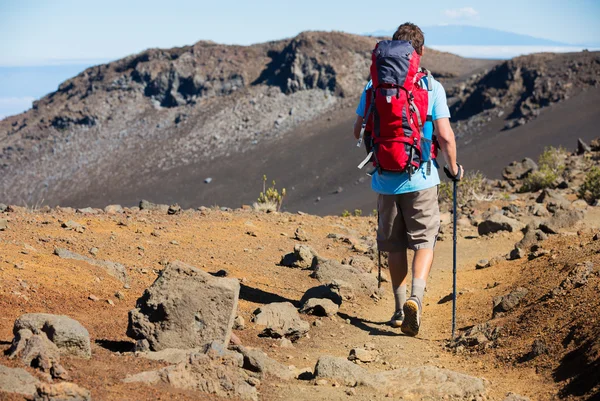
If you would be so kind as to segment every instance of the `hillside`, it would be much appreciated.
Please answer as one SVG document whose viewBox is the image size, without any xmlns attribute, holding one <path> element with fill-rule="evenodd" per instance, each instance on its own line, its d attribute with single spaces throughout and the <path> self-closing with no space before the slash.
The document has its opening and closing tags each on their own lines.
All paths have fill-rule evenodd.
<svg viewBox="0 0 600 401">
<path fill-rule="evenodd" d="M 161 189 L 177 171 L 203 162 L 216 166 L 277 138 L 314 120 L 327 119 L 328 112 L 354 103 L 367 78 L 370 52 L 375 42 L 372 38 L 335 32 L 305 32 L 292 39 L 249 46 L 227 46 L 209 42 L 199 42 L 192 46 L 172 49 L 153 49 L 109 64 L 93 67 L 60 85 L 57 91 L 35 102 L 33 109 L 0 122 L 0 192 L 5 202 L 83 205 L 88 204 L 98 206 L 115 201 L 125 203 L 129 198 L 119 195 L 120 191 L 150 189 L 155 200 L 168 196 Z M 455 76 L 489 63 L 465 59 L 431 50 L 423 63 L 440 76 Z M 188 183 L 198 187 L 205 177 L 196 178 Z M 201 200 L 197 193 L 190 197 L 196 204 Z"/>
<path fill-rule="evenodd" d="M 163 399 L 190 400 L 201 398 L 267 400 L 418 399 L 441 400 L 586 400 L 600 397 L 599 357 L 600 209 L 575 198 L 576 184 L 590 167 L 600 163 L 600 141 L 589 152 L 562 155 L 558 162 L 566 166 L 564 174 L 572 184 L 538 192 L 519 192 L 526 174 L 517 164 L 504 172 L 508 179 L 485 189 L 495 196 L 461 202 L 458 219 L 458 339 L 450 341 L 452 254 L 450 214 L 443 213 L 441 237 L 426 294 L 422 331 L 415 339 L 387 326 L 393 299 L 386 281 L 378 291 L 373 217 L 325 217 L 286 213 L 265 213 L 246 208 L 232 210 L 213 208 L 186 209 L 141 201 L 140 207 L 124 208 L 114 205 L 101 209 L 43 208 L 36 210 L 0 205 L 0 308 L 3 312 L 0 322 L 0 390 L 18 384 L 22 395 L 0 391 L 0 399 L 21 400 L 35 392 L 37 399 L 54 399 L 69 390 L 83 400 Z M 153 337 L 162 330 L 192 330 L 185 322 L 185 303 L 210 298 L 210 313 L 194 311 L 192 321 L 200 332 L 219 322 L 230 329 L 226 343 L 186 350 L 164 348 L 180 336 Z M 65 315 L 77 322 L 44 315 L 45 327 L 28 335 L 26 312 Z M 266 328 L 260 311 L 288 301 L 287 313 Z M 229 310 L 223 312 L 224 297 L 234 282 L 239 293 Z M 302 308 L 311 300 L 324 300 L 328 313 Z M 163 299 L 156 287 L 172 285 Z M 140 334 L 140 329 L 152 326 L 154 330 Z"/>
</svg>

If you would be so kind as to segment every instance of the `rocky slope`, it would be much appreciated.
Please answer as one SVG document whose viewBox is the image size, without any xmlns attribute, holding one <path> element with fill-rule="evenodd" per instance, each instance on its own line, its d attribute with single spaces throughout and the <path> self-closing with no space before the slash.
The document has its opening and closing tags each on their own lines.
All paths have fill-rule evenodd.
<svg viewBox="0 0 600 401">
<path fill-rule="evenodd" d="M 192 46 L 170 49 L 154 49 L 107 64 L 93 67 L 60 85 L 57 91 L 35 102 L 32 110 L 0 121 L 0 192 L 4 201 L 34 204 L 43 201 L 52 205 L 86 196 L 96 206 L 112 201 L 106 193 L 118 189 L 130 189 L 144 185 L 154 188 L 159 197 L 162 186 L 172 170 L 203 162 L 219 165 L 221 161 L 254 148 L 261 142 L 270 141 L 309 121 L 327 118 L 329 111 L 355 101 L 367 78 L 370 52 L 375 39 L 342 33 L 306 32 L 292 39 L 249 46 L 228 46 L 207 42 L 199 42 Z M 477 62 L 430 50 L 422 63 L 442 76 L 456 76 L 477 66 Z M 200 181 L 186 183 L 197 185 Z"/>
<path fill-rule="evenodd" d="M 451 111 L 454 120 L 458 121 L 457 129 L 463 136 L 476 132 L 493 119 L 501 119 L 504 123 L 504 128 L 509 129 L 523 125 L 537 117 L 542 109 L 559 102 L 564 101 L 590 88 L 599 88 L 600 52 L 584 52 L 578 53 L 560 54 L 544 53 L 518 57 L 498 65 L 489 71 L 474 75 L 468 80 L 453 88 L 448 94 L 454 101 Z"/>
<path fill-rule="evenodd" d="M 389 399 L 394 398 L 442 400 L 593 400 L 600 395 L 598 375 L 600 318 L 597 292 L 600 285 L 600 209 L 576 198 L 577 188 L 557 180 L 556 188 L 533 192 L 520 191 L 524 181 L 540 167 L 528 160 L 506 167 L 504 180 L 487 182 L 460 202 L 458 221 L 458 338 L 450 340 L 452 259 L 451 214 L 441 214 L 442 231 L 425 298 L 423 324 L 418 338 L 407 337 L 387 326 L 393 303 L 385 267 L 383 291 L 378 289 L 374 237 L 375 217 L 320 217 L 303 214 L 257 212 L 248 207 L 235 210 L 212 208 L 187 209 L 144 201 L 132 209 L 113 205 L 100 209 L 43 208 L 39 210 L 0 206 L 0 332 L 0 399 L 65 399 L 89 400 L 156 399 L 191 400 L 206 396 L 212 399 L 295 400 Z M 600 141 L 587 150 L 561 156 L 564 177 L 575 183 L 586 169 L 600 162 Z"/>
</svg>

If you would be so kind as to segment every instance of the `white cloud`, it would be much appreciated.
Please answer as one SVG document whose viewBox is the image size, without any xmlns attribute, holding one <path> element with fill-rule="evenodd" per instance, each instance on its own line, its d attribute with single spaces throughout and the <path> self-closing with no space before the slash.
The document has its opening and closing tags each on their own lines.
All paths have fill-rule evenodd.
<svg viewBox="0 0 600 401">
<path fill-rule="evenodd" d="M 450 18 L 455 19 L 473 19 L 479 17 L 479 12 L 472 7 L 462 7 L 464 8 L 452 9 L 448 9 L 444 11 L 444 15 Z"/>
</svg>

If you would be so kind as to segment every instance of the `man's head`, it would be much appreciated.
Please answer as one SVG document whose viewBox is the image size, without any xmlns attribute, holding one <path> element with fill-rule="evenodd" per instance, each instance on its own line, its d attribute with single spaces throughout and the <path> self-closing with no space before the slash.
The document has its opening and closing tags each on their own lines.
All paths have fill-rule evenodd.
<svg viewBox="0 0 600 401">
<path fill-rule="evenodd" d="M 408 22 L 399 26 L 393 36 L 393 40 L 397 40 L 410 41 L 413 47 L 419 55 L 423 55 L 424 45 L 424 36 L 422 30 L 416 25 Z"/>
</svg>

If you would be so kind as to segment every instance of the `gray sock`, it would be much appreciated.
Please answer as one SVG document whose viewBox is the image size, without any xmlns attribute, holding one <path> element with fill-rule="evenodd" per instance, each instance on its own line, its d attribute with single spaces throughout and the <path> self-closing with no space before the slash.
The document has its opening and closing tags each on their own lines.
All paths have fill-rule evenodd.
<svg viewBox="0 0 600 401">
<path fill-rule="evenodd" d="M 421 279 L 417 278 L 413 278 L 412 281 L 411 293 L 411 297 L 417 297 L 422 304 L 425 289 L 426 285 L 426 280 Z"/>
<path fill-rule="evenodd" d="M 395 299 L 395 311 L 403 310 L 403 306 L 406 301 L 407 287 L 406 285 L 401 285 L 401 286 L 394 288 L 393 287 L 393 291 Z"/>
</svg>

